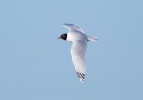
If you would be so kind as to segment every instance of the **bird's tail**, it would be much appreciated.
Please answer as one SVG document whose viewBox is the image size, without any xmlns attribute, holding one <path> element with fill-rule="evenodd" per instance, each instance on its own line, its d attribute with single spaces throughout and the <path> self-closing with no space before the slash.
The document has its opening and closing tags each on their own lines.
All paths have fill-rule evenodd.
<svg viewBox="0 0 143 100">
<path fill-rule="evenodd" d="M 94 36 L 92 37 L 89 36 L 87 37 L 88 41 L 98 42 L 98 38 Z"/>
</svg>

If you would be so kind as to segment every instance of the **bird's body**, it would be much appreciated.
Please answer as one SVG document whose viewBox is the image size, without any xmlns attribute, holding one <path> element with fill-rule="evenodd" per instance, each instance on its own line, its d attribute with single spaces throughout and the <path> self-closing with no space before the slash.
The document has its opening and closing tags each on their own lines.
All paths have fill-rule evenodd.
<svg viewBox="0 0 143 100">
<path fill-rule="evenodd" d="M 85 78 L 86 65 L 84 55 L 85 57 L 85 54 L 88 40 L 89 41 L 97 41 L 99 40 L 95 37 L 90 37 L 85 34 L 84 33 L 82 29 L 72 24 L 63 24 L 63 26 L 69 29 L 69 32 L 67 34 L 63 34 L 57 39 L 63 39 L 67 41 L 72 42 L 71 53 L 72 59 L 77 75 L 81 82 L 83 82 Z"/>
<path fill-rule="evenodd" d="M 87 41 L 87 36 L 84 34 L 77 31 L 78 32 L 71 32 L 67 33 L 67 41 L 73 42 L 76 41 L 86 41 L 87 43 L 86 39 Z"/>
</svg>

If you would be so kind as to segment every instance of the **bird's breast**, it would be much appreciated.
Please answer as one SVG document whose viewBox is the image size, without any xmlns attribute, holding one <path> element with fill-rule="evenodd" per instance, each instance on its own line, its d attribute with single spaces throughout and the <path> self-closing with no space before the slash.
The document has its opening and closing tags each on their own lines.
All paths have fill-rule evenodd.
<svg viewBox="0 0 143 100">
<path fill-rule="evenodd" d="M 73 42 L 74 41 L 81 41 L 79 40 L 83 41 L 87 41 L 87 36 L 85 34 L 76 32 L 71 32 L 67 34 L 67 41 Z"/>
</svg>

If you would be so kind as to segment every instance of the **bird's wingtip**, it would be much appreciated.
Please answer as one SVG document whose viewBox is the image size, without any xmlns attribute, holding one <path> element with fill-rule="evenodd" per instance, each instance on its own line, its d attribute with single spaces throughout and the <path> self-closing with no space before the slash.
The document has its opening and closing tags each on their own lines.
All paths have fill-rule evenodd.
<svg viewBox="0 0 143 100">
<path fill-rule="evenodd" d="M 82 79 L 80 79 L 80 82 L 84 82 L 84 80 Z"/>
<path fill-rule="evenodd" d="M 63 27 L 65 25 L 73 25 L 75 24 L 63 23 Z"/>
</svg>

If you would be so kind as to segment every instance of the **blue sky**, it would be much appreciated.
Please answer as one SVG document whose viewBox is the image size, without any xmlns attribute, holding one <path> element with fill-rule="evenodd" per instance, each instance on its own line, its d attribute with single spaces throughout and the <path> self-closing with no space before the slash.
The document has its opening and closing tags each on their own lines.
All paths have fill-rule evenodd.
<svg viewBox="0 0 143 100">
<path fill-rule="evenodd" d="M 143 38 L 143 10 L 143 0 L 90 0 L 86 1 L 80 0 L 18 0 L 0 0 L 0 100 L 143 100 Z M 88 36 L 97 36 L 99 40 L 99 43 L 89 42 L 86 54 L 87 69 L 85 82 L 81 83 L 75 73 L 71 58 L 70 51 L 71 43 L 60 40 L 57 40 L 57 37 L 62 34 L 69 31 L 61 25 L 64 23 L 70 23 L 81 27 Z"/>
</svg>

